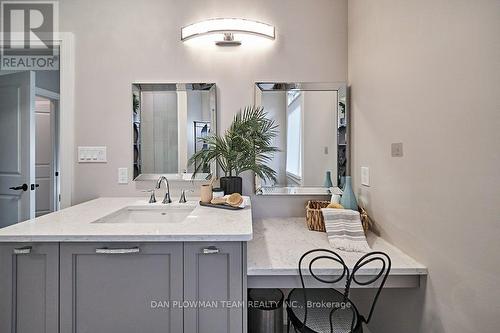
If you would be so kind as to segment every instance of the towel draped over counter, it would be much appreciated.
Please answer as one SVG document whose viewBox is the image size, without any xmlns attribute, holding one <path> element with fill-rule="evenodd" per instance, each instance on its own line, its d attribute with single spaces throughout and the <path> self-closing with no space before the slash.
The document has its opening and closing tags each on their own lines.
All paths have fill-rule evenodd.
<svg viewBox="0 0 500 333">
<path fill-rule="evenodd" d="M 362 225 L 359 212 L 352 210 L 344 209 L 322 208 L 321 210 L 324 218 L 325 226 L 328 239 L 332 247 L 340 250 L 352 252 L 368 252 L 371 250 L 367 242 L 365 234 Z"/>
</svg>

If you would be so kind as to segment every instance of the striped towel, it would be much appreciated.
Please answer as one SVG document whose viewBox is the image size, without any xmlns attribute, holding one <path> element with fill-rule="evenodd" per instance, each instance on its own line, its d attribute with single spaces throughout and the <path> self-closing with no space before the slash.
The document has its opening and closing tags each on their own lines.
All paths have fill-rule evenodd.
<svg viewBox="0 0 500 333">
<path fill-rule="evenodd" d="M 341 209 L 323 208 L 321 210 L 324 217 L 326 231 L 329 242 L 332 247 L 342 250 L 352 252 L 368 252 L 371 250 L 367 242 L 362 225 L 359 212 L 353 210 Z"/>
</svg>

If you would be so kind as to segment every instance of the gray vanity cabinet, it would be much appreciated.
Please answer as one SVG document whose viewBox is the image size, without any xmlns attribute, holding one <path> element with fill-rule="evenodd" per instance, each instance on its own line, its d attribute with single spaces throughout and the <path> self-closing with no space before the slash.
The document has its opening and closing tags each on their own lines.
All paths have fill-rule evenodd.
<svg viewBox="0 0 500 333">
<path fill-rule="evenodd" d="M 244 244 L 237 242 L 218 242 L 214 243 L 195 242 L 184 244 L 184 299 L 189 302 L 194 301 L 201 302 L 198 307 L 189 307 L 184 309 L 184 333 L 236 333 L 244 331 L 244 312 L 241 304 L 246 298 L 243 291 L 246 277 L 245 267 L 243 262 Z M 230 301 L 235 303 L 228 303 L 224 301 Z"/>
<path fill-rule="evenodd" d="M 98 332 L 115 333 L 134 333 L 138 332 L 159 333 L 232 333 L 245 332 L 246 311 L 242 306 L 246 298 L 246 244 L 241 242 L 172 242 L 168 243 L 0 243 L 0 332 L 19 333 L 94 333 Z"/>
<path fill-rule="evenodd" d="M 177 333 L 183 331 L 183 311 L 181 307 L 174 307 L 173 302 L 183 300 L 183 252 L 182 243 L 101 244 L 95 243 L 61 243 L 60 269 L 60 333 L 94 333 L 98 332 L 115 333 L 135 333 L 139 332 L 158 333 Z"/>
<path fill-rule="evenodd" d="M 58 290 L 59 272 L 59 243 L 32 244 L 20 243 L 0 243 L 0 332 L 19 333 L 49 333 L 58 332 L 58 308 L 59 294 Z"/>
</svg>

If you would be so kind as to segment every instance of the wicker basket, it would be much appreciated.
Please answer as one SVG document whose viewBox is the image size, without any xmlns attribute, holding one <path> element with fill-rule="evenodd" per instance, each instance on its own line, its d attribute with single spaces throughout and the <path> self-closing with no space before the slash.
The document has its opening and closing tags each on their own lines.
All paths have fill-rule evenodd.
<svg viewBox="0 0 500 333">
<path fill-rule="evenodd" d="M 306 208 L 306 223 L 309 230 L 315 231 L 326 232 L 325 224 L 323 215 L 320 208 L 327 208 L 331 201 L 308 201 Z M 368 215 L 365 209 L 359 207 L 360 217 L 365 234 L 372 229 L 373 222 Z"/>
<path fill-rule="evenodd" d="M 308 201 L 306 208 L 306 223 L 309 230 L 325 232 L 326 231 L 325 227 L 324 218 L 320 208 L 326 208 L 330 203 L 330 201 Z"/>
</svg>

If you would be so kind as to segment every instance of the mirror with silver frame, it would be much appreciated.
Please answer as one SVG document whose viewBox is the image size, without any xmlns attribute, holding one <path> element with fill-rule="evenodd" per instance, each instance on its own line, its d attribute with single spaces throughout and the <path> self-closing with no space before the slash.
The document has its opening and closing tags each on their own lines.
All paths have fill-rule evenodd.
<svg viewBox="0 0 500 333">
<path fill-rule="evenodd" d="M 273 156 L 268 165 L 277 172 L 277 182 L 255 178 L 255 190 L 257 195 L 327 195 L 333 192 L 340 193 L 339 187 L 343 186 L 344 177 L 348 171 L 349 158 L 347 87 L 345 82 L 333 83 L 323 83 L 301 82 L 290 83 L 280 82 L 256 82 L 255 87 L 255 104 L 262 106 L 269 116 L 278 126 L 279 133 L 273 144 L 281 150 Z"/>
<path fill-rule="evenodd" d="M 189 159 L 195 152 L 207 148 L 198 140 L 216 131 L 217 112 L 216 105 L 216 83 L 132 83 L 133 116 L 133 160 L 134 180 L 156 180 L 159 176 L 163 175 L 172 180 L 183 180 L 190 181 L 195 165 L 188 165 Z M 202 166 L 202 171 L 196 175 L 196 179 L 205 179 L 211 174 L 216 174 L 216 164 Z"/>
</svg>

